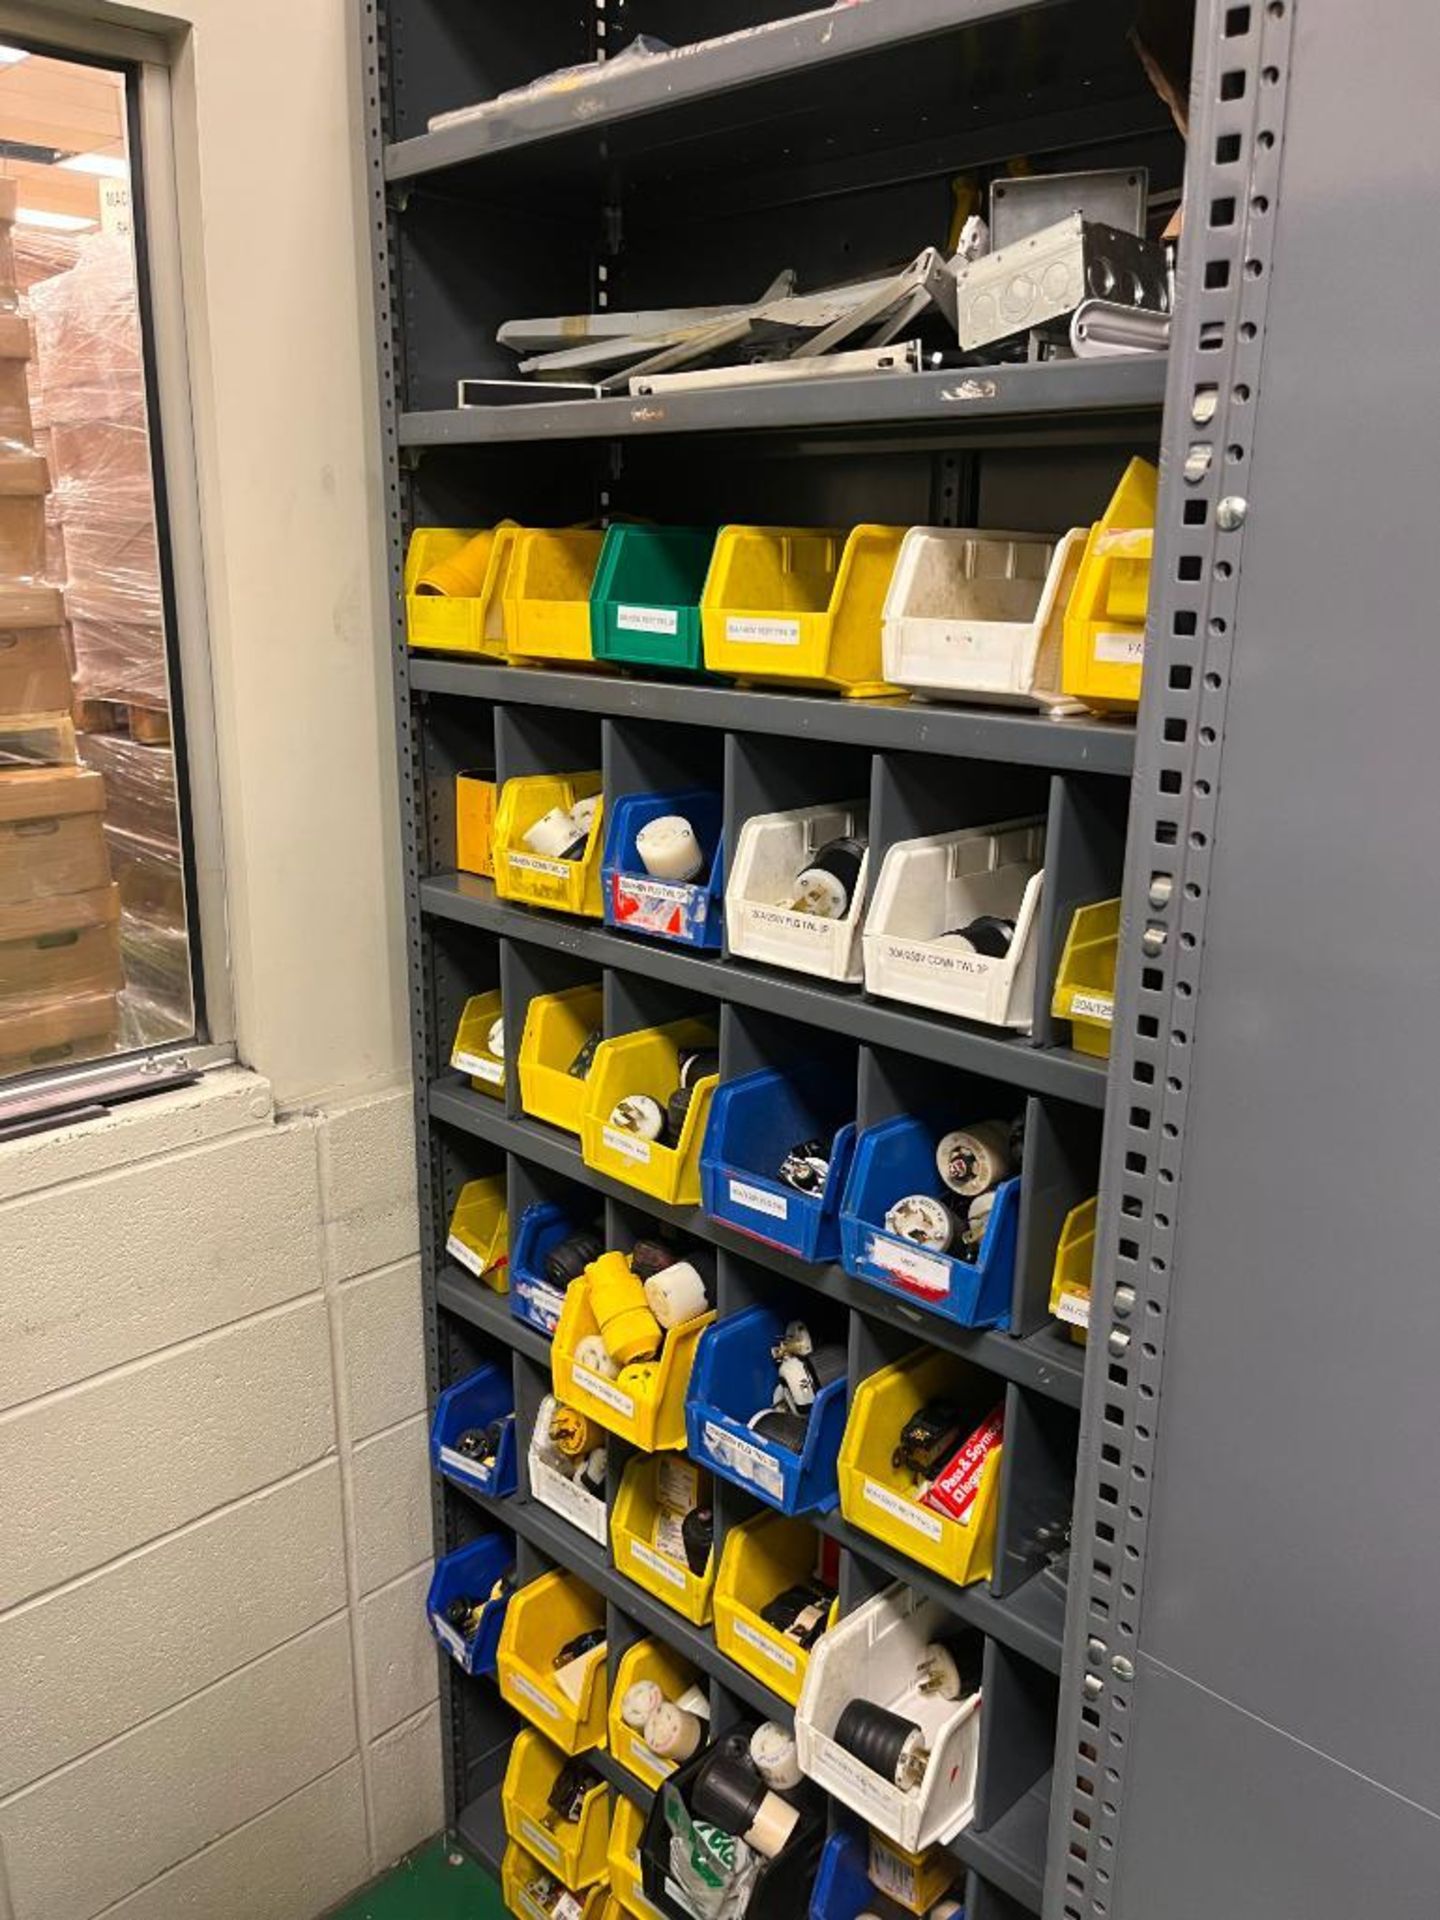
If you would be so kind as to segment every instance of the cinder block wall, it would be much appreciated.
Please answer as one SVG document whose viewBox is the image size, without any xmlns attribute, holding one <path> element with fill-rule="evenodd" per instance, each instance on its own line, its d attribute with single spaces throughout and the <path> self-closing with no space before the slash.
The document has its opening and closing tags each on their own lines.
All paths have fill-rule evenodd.
<svg viewBox="0 0 1440 1920">
<path fill-rule="evenodd" d="M 308 1920 L 437 1829 L 442 1821 L 435 1660 L 422 1612 L 430 1549 L 412 1128 L 407 1088 L 277 1118 L 265 1080 L 238 1069 L 102 1121 L 0 1149 L 0 1920 Z"/>
</svg>

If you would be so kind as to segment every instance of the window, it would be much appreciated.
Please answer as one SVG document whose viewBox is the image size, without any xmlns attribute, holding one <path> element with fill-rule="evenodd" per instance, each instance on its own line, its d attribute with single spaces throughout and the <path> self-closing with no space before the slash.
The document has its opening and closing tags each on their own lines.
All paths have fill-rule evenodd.
<svg viewBox="0 0 1440 1920">
<path fill-rule="evenodd" d="M 196 816 L 187 771 L 197 709 L 178 614 L 177 572 L 186 561 L 166 519 L 168 430 L 158 395 L 166 375 L 154 296 L 159 228 L 148 232 L 140 147 L 164 72 L 146 63 L 17 42 L 0 45 L 0 1124 L 168 1082 L 209 1062 L 215 1012 L 201 965 Z"/>
</svg>

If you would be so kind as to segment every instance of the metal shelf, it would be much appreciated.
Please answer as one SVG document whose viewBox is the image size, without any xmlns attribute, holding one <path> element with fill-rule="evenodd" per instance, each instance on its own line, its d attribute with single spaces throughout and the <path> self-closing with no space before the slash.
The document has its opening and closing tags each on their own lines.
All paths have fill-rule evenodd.
<svg viewBox="0 0 1440 1920">
<path fill-rule="evenodd" d="M 1135 766 L 1135 727 L 1082 717 L 1055 719 L 997 709 L 931 704 L 919 699 L 860 700 L 593 673 L 572 673 L 414 654 L 407 664 L 411 691 L 527 706 L 564 707 L 608 717 L 662 720 L 722 730 L 848 744 L 880 751 L 898 751 L 1129 778 Z"/>
<path fill-rule="evenodd" d="M 476 1797 L 460 1810 L 455 1829 L 458 1838 L 475 1859 L 499 1882 L 502 1862 L 507 1843 L 501 1800 L 501 1787 L 497 1784 Z"/>
<path fill-rule="evenodd" d="M 516 1318 L 509 1309 L 508 1296 L 500 1295 L 461 1268 L 447 1264 L 438 1271 L 436 1286 L 437 1300 L 444 1309 L 482 1332 L 547 1367 L 550 1362 L 551 1343 L 539 1330 Z"/>
<path fill-rule="evenodd" d="M 406 412 L 399 417 L 400 444 L 409 448 L 508 445 L 522 442 L 588 440 L 687 433 L 762 433 L 894 429 L 956 435 L 1007 420 L 1065 422 L 1158 412 L 1163 403 L 1167 365 L 1164 354 L 1126 359 L 1013 364 L 905 375 L 828 378 L 746 389 L 729 387 L 642 398 L 627 396 Z"/>
<path fill-rule="evenodd" d="M 560 141 L 584 139 L 586 163 L 602 138 L 613 147 L 613 134 L 633 121 L 651 122 L 630 145 L 658 145 L 696 138 L 695 111 L 706 114 L 703 133 L 711 138 L 773 115 L 777 96 L 791 102 L 803 88 L 806 107 L 817 90 L 865 86 L 865 75 L 854 70 L 857 61 L 893 61 L 927 40 L 1019 11 L 1013 0 L 876 0 L 850 11 L 817 11 L 768 23 L 743 36 L 730 34 L 690 48 L 680 58 L 617 64 L 580 92 L 571 87 L 504 100 L 480 117 L 393 143 L 383 153 L 386 181 L 402 182 Z M 871 130 L 863 124 L 840 136 L 848 148 L 864 143 Z"/>
<path fill-rule="evenodd" d="M 981 1833 L 968 1828 L 951 1845 L 950 1851 L 1036 1915 L 1041 1913 L 1052 1776 L 1048 1773 L 999 1820 Z"/>
<path fill-rule="evenodd" d="M 1069 1049 L 1037 1049 L 1026 1040 L 907 1011 L 904 1007 L 781 972 L 613 932 L 594 922 L 519 907 L 497 899 L 492 882 L 468 875 L 448 875 L 421 882 L 421 906 L 427 914 L 657 980 L 665 980 L 722 1001 L 763 1009 L 828 1031 L 845 1030 L 864 1043 L 892 1048 L 1022 1089 L 1098 1109 L 1105 1103 L 1105 1063 Z"/>
<path fill-rule="evenodd" d="M 751 1260 L 856 1312 L 908 1332 L 916 1339 L 959 1354 L 1004 1378 L 1072 1406 L 1079 1406 L 1083 1376 L 1083 1353 L 1055 1340 L 1049 1326 L 1024 1339 L 991 1330 L 974 1330 L 909 1307 L 848 1274 L 839 1266 L 813 1266 L 714 1222 L 699 1209 L 668 1207 L 585 1165 L 575 1139 L 533 1119 L 509 1117 L 497 1102 L 458 1081 L 435 1081 L 428 1090 L 429 1116 L 562 1174 L 573 1181 L 672 1224 L 707 1242 Z M 485 1325 L 504 1340 L 503 1317 L 485 1306 Z"/>
</svg>

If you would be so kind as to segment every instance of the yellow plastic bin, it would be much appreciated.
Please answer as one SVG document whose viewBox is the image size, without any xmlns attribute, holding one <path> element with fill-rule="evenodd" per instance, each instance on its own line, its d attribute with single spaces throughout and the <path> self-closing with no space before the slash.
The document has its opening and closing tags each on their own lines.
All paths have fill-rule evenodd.
<svg viewBox="0 0 1440 1920">
<path fill-rule="evenodd" d="M 686 1445 L 685 1404 L 695 1352 L 701 1333 L 716 1318 L 712 1310 L 668 1330 L 658 1360 L 624 1368 L 613 1382 L 575 1359 L 578 1343 L 600 1330 L 590 1302 L 589 1270 L 568 1286 L 552 1343 L 552 1372 L 556 1397 L 645 1452 L 680 1449 Z"/>
<path fill-rule="evenodd" d="M 504 1057 L 490 1050 L 489 1035 L 494 1022 L 502 1016 L 501 990 L 495 989 L 471 997 L 466 1001 L 458 1024 L 450 1057 L 450 1066 L 470 1075 L 473 1089 L 498 1097 L 503 1094 L 506 1074 Z"/>
<path fill-rule="evenodd" d="M 447 1255 L 499 1293 L 508 1293 L 508 1223 L 506 1177 L 503 1173 L 471 1180 L 462 1187 L 450 1220 L 446 1248 Z"/>
<path fill-rule="evenodd" d="M 714 1049 L 718 1044 L 714 1027 L 693 1018 L 601 1041 L 587 1083 L 580 1130 L 584 1163 L 668 1205 L 699 1205 L 701 1198 L 699 1155 L 718 1074 L 697 1081 L 676 1147 L 645 1140 L 609 1125 L 611 1114 L 621 1098 L 641 1093 L 657 1100 L 662 1110 L 679 1085 L 678 1053 L 694 1049 Z"/>
<path fill-rule="evenodd" d="M 1114 1013 L 1114 993 L 1121 906 L 1119 897 L 1078 908 L 1073 915 L 1058 970 L 1051 1011 L 1054 1016 L 1071 1022 L 1075 1050 L 1097 1057 L 1109 1057 Z"/>
<path fill-rule="evenodd" d="M 587 1077 L 571 1072 L 593 1034 L 601 1032 L 603 1016 L 603 989 L 598 983 L 535 996 L 528 1005 L 519 1056 L 519 1074 L 522 1108 L 533 1116 L 572 1133 L 580 1134 Z"/>
<path fill-rule="evenodd" d="M 1049 1304 L 1051 1313 L 1068 1328 L 1073 1339 L 1083 1344 L 1088 1334 L 1096 1232 L 1097 1197 L 1091 1197 L 1078 1205 L 1067 1214 L 1057 1246 Z"/>
<path fill-rule="evenodd" d="M 695 1625 L 710 1623 L 716 1559 L 712 1550 L 702 1575 L 691 1572 L 679 1547 L 679 1515 L 670 1525 L 663 1497 L 668 1487 L 679 1499 L 682 1481 L 696 1488 L 696 1505 L 709 1505 L 712 1488 L 708 1472 L 686 1458 L 637 1454 L 627 1463 L 610 1518 L 611 1557 L 617 1571 Z"/>
<path fill-rule="evenodd" d="M 868 1835 L 868 1875 L 872 1886 L 917 1916 L 924 1916 L 950 1889 L 963 1874 L 964 1868 L 943 1846 L 933 1845 L 919 1852 L 911 1852 L 872 1826 Z"/>
<path fill-rule="evenodd" d="M 627 1726 L 621 1715 L 621 1705 L 629 1689 L 640 1681 L 653 1681 L 669 1701 L 677 1700 L 699 1680 L 699 1672 L 658 1640 L 648 1638 L 635 1642 L 620 1659 L 616 1670 L 608 1712 L 609 1750 L 618 1763 L 652 1789 L 657 1789 L 675 1769 L 675 1763 L 655 1754 L 637 1731 Z"/>
<path fill-rule="evenodd" d="M 633 1920 L 662 1920 L 660 1913 L 644 1896 L 639 1851 L 645 1819 L 643 1811 L 626 1796 L 618 1794 L 611 1825 L 607 1864 L 612 1895 L 619 1908 Z"/>
<path fill-rule="evenodd" d="M 502 520 L 494 529 L 417 528 L 412 534 L 407 551 L 404 578 L 408 644 L 413 648 L 504 658 L 505 652 L 502 607 L 505 581 L 516 523 Z"/>
<path fill-rule="evenodd" d="M 501 1889 L 506 1910 L 521 1920 L 558 1920 L 538 1895 L 537 1886 L 557 1878 L 548 1865 L 538 1860 L 521 1846 L 512 1841 L 506 1847 L 501 1866 Z M 583 1897 L 572 1902 L 573 1911 L 566 1915 L 566 1920 L 603 1920 L 604 1911 L 610 1903 L 608 1882 L 602 1881 L 587 1889 Z"/>
<path fill-rule="evenodd" d="M 534 853 L 524 844 L 523 833 L 556 807 L 570 809 L 577 801 L 600 795 L 601 773 L 585 771 L 570 774 L 522 776 L 505 781 L 497 810 L 492 849 L 496 891 L 500 897 L 542 907 L 600 918 L 602 913 L 601 858 L 603 835 L 603 802 L 595 808 L 583 854 L 577 859 L 551 858 Z"/>
<path fill-rule="evenodd" d="M 1098 712 L 1129 712 L 1138 708 L 1144 659 L 1145 631 L 1159 474 L 1151 463 L 1138 457 L 1131 460 L 1101 520 L 1091 528 L 1064 620 L 1062 689 Z"/>
<path fill-rule="evenodd" d="M 726 1535 L 714 1591 L 714 1634 L 719 1649 L 793 1706 L 799 1702 L 810 1653 L 761 1618 L 761 1610 L 785 1590 L 811 1579 L 817 1564 L 818 1535 L 805 1521 L 777 1514 L 764 1514 L 731 1529 Z M 834 1623 L 838 1602 L 831 1609 L 826 1628 Z"/>
<path fill-rule="evenodd" d="M 605 1602 L 574 1574 L 554 1571 L 516 1590 L 508 1603 L 497 1652 L 497 1673 L 502 1697 L 568 1755 L 605 1745 L 607 1704 L 606 1659 L 603 1641 L 585 1658 L 572 1693 L 558 1683 L 554 1663 L 556 1655 L 580 1634 L 605 1627 Z"/>
<path fill-rule="evenodd" d="M 860 697 L 904 694 L 882 678 L 882 611 L 906 529 L 868 524 L 852 530 L 729 526 L 720 530 L 701 600 L 705 662 L 709 669 L 753 681 L 776 681 Z"/>
<path fill-rule="evenodd" d="M 572 1892 L 606 1879 L 610 1823 L 609 1788 L 600 1778 L 582 1799 L 578 1821 L 557 1820 L 547 1801 L 567 1763 L 567 1756 L 535 1731 L 523 1731 L 513 1745 L 502 1788 L 502 1809 L 507 1836 L 551 1869 Z"/>
<path fill-rule="evenodd" d="M 604 537 L 599 530 L 518 528 L 513 535 L 513 550 L 505 582 L 503 620 L 507 652 L 518 665 L 534 661 L 554 661 L 595 667 L 590 630 L 590 595 Z"/>
<path fill-rule="evenodd" d="M 870 1376 L 855 1389 L 838 1459 L 840 1507 L 846 1521 L 960 1586 L 992 1576 L 1003 1446 L 993 1447 L 986 1460 L 969 1522 L 961 1524 L 920 1502 L 909 1469 L 894 1459 L 895 1445 L 906 1423 L 928 1401 L 956 1402 L 976 1427 L 1002 1398 L 1000 1383 L 951 1355 L 925 1349 Z"/>
</svg>

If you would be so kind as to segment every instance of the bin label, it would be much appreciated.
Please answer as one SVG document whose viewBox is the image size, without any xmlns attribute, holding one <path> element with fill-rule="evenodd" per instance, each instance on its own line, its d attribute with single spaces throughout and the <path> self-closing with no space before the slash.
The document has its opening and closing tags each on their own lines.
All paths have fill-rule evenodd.
<svg viewBox="0 0 1440 1920">
<path fill-rule="evenodd" d="M 630 1734 L 629 1739 L 629 1746 L 631 1757 L 643 1769 L 664 1778 L 673 1770 L 675 1764 L 659 1757 L 638 1735 Z"/>
<path fill-rule="evenodd" d="M 747 644 L 799 646 L 801 638 L 801 629 L 799 620 L 732 616 L 726 619 L 726 637 L 728 641 Z"/>
<path fill-rule="evenodd" d="M 1009 961 L 955 951 L 946 951 L 940 943 L 903 945 L 885 938 L 882 949 L 886 961 L 904 969 L 922 972 L 940 971 L 976 976 L 986 976 L 999 971 Z"/>
<path fill-rule="evenodd" d="M 455 1659 L 463 1666 L 467 1665 L 465 1640 L 448 1622 L 438 1615 L 432 1613 L 431 1620 L 436 1633 Z"/>
<path fill-rule="evenodd" d="M 506 1676 L 511 1690 L 541 1710 L 552 1720 L 560 1720 L 563 1714 L 560 1705 L 545 1694 L 524 1676 L 511 1670 Z"/>
<path fill-rule="evenodd" d="M 582 1920 L 583 1910 L 582 1902 L 570 1893 L 560 1889 L 549 1913 L 549 1920 Z"/>
<path fill-rule="evenodd" d="M 630 1557 L 670 1585 L 683 1593 L 686 1583 L 685 1570 L 639 1541 L 632 1539 L 629 1543 Z"/>
<path fill-rule="evenodd" d="M 1088 1329 L 1090 1322 L 1090 1294 L 1064 1289 L 1060 1293 L 1053 1309 L 1055 1316 L 1063 1323 Z"/>
<path fill-rule="evenodd" d="M 481 1276 L 485 1270 L 482 1256 L 457 1234 L 452 1233 L 447 1237 L 446 1248 L 447 1254 L 477 1277 Z"/>
<path fill-rule="evenodd" d="M 604 1545 L 607 1539 L 607 1517 L 604 1502 L 587 1493 L 532 1451 L 529 1457 L 530 1486 L 534 1496 L 598 1543 Z"/>
<path fill-rule="evenodd" d="M 534 1852 L 557 1863 L 561 1861 L 561 1850 L 556 1842 L 530 1819 L 522 1815 L 519 1822 L 527 1846 Z"/>
<path fill-rule="evenodd" d="M 736 1638 L 752 1646 L 774 1664 L 792 1675 L 798 1672 L 798 1661 L 795 1653 L 771 1640 L 742 1619 L 737 1619 L 732 1623 Z"/>
<path fill-rule="evenodd" d="M 512 852 L 508 856 L 509 864 L 513 868 L 557 878 L 564 879 L 578 871 L 579 862 L 556 860 L 528 853 Z"/>
<path fill-rule="evenodd" d="M 451 1066 L 491 1085 L 502 1085 L 504 1078 L 504 1061 L 458 1048 L 451 1056 Z"/>
<path fill-rule="evenodd" d="M 825 1740 L 819 1756 L 823 1761 L 822 1784 L 827 1776 L 846 1787 L 846 1802 L 856 1810 L 885 1823 L 894 1823 L 898 1806 L 904 1803 L 901 1795 L 832 1740 Z"/>
<path fill-rule="evenodd" d="M 780 1220 L 788 1220 L 788 1202 L 786 1198 L 750 1184 L 731 1178 L 728 1182 L 729 1198 L 734 1205 Z"/>
<path fill-rule="evenodd" d="M 602 1376 L 577 1361 L 573 1366 L 573 1374 L 576 1382 L 594 1397 L 627 1418 L 633 1418 L 635 1413 L 635 1402 L 633 1396 L 621 1390 Z"/>
<path fill-rule="evenodd" d="M 707 919 L 708 898 L 703 890 L 687 883 L 671 883 L 639 878 L 626 872 L 612 875 L 611 900 L 616 921 L 627 928 L 681 937 L 702 927 Z"/>
<path fill-rule="evenodd" d="M 678 634 L 679 615 L 677 610 L 660 608 L 619 605 L 616 609 L 616 627 L 622 631 L 674 635 Z"/>
<path fill-rule="evenodd" d="M 1071 999 L 1070 1017 L 1087 1017 L 1109 1024 L 1113 1022 L 1114 1003 L 1112 997 L 1094 993 L 1075 993 Z"/>
<path fill-rule="evenodd" d="M 903 1246 L 878 1234 L 871 1234 L 864 1257 L 906 1290 L 928 1299 L 942 1299 L 948 1296 L 951 1276 L 948 1262 L 943 1258 L 909 1246 Z"/>
<path fill-rule="evenodd" d="M 479 1488 L 488 1485 L 492 1475 L 493 1467 L 481 1467 L 472 1459 L 443 1444 L 440 1453 L 442 1464 Z"/>
<path fill-rule="evenodd" d="M 1093 657 L 1097 662 L 1121 665 L 1134 665 L 1143 663 L 1145 651 L 1145 637 L 1143 633 L 1131 634 L 1112 632 L 1096 632 L 1093 643 Z"/>
<path fill-rule="evenodd" d="M 784 1482 L 780 1466 L 770 1455 L 753 1442 L 741 1438 L 707 1419 L 703 1431 L 705 1449 L 716 1463 L 728 1468 L 747 1481 L 763 1489 L 776 1499 L 783 1498 Z"/>
<path fill-rule="evenodd" d="M 522 1302 L 524 1313 L 518 1316 L 553 1337 L 564 1303 L 564 1296 L 560 1291 L 541 1281 L 516 1280 L 513 1298 Z"/>
<path fill-rule="evenodd" d="M 879 1508 L 916 1532 L 937 1543 L 942 1539 L 942 1523 L 939 1517 L 922 1509 L 902 1496 L 866 1477 L 863 1482 L 863 1496 L 866 1502 Z"/>
<path fill-rule="evenodd" d="M 604 1146 L 640 1164 L 648 1164 L 651 1159 L 651 1142 L 605 1124 L 602 1134 Z"/>
</svg>

